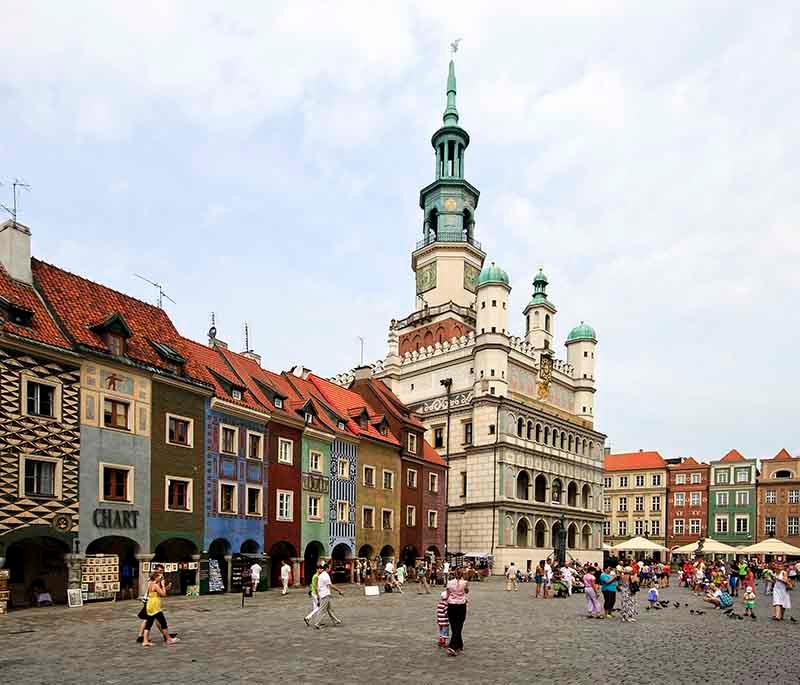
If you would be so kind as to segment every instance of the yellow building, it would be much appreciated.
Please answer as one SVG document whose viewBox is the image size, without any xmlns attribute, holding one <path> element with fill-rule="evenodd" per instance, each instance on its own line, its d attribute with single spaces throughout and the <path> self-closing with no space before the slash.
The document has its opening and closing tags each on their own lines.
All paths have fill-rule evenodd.
<svg viewBox="0 0 800 685">
<path fill-rule="evenodd" d="M 603 498 L 604 528 L 604 542 L 612 547 L 636 536 L 646 537 L 659 545 L 666 546 L 667 469 L 665 460 L 655 451 L 642 452 L 606 455 L 604 462 Z"/>
</svg>

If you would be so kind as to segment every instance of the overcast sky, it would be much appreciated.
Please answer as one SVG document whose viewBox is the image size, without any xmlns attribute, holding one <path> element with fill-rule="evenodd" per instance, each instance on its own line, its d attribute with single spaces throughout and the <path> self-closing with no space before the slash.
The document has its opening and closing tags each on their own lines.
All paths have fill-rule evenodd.
<svg viewBox="0 0 800 685">
<path fill-rule="evenodd" d="M 434 158 L 429 142 L 444 109 L 449 41 L 464 38 L 457 56 L 458 108 L 472 141 L 466 156 L 467 177 L 481 192 L 475 237 L 512 278 L 512 327 L 520 334 L 533 275 L 541 263 L 549 277 L 559 348 L 571 327 L 584 319 L 598 330 L 596 419 L 614 451 L 657 449 L 664 455 L 717 459 L 734 446 L 748 456 L 771 457 L 782 447 L 800 451 L 798 430 L 800 201 L 800 22 L 797 2 L 617 2 L 447 3 L 204 3 L 0 2 L 5 27 L 0 47 L 0 180 L 20 176 L 33 186 L 21 199 L 20 219 L 34 230 L 34 255 L 151 302 L 156 294 L 134 272 L 164 283 L 174 301 L 167 309 L 183 334 L 203 341 L 214 310 L 220 337 L 241 350 L 243 321 L 250 323 L 252 345 L 276 371 L 301 363 L 326 376 L 358 363 L 358 335 L 365 337 L 367 360 L 385 356 L 388 320 L 409 314 L 415 300 L 410 254 L 423 229 L 417 191 L 433 180 Z"/>
</svg>

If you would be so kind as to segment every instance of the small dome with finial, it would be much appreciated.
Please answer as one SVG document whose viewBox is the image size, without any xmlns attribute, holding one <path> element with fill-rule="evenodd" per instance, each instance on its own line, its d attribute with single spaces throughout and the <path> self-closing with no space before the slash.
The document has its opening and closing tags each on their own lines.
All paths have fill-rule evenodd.
<svg viewBox="0 0 800 685">
<path fill-rule="evenodd" d="M 510 285 L 509 278 L 506 272 L 492 262 L 490 266 L 484 267 L 479 276 L 478 281 L 478 286 L 490 284 L 500 284 L 508 286 Z"/>
<path fill-rule="evenodd" d="M 574 327 L 570 332 L 567 339 L 567 343 L 582 340 L 588 340 L 596 342 L 596 333 L 592 326 L 582 321 L 579 325 Z"/>
</svg>

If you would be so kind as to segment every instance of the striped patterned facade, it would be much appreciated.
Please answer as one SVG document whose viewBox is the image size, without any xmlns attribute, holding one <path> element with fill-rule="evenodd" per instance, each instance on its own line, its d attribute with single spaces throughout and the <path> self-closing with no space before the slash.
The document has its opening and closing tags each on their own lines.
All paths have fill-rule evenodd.
<svg viewBox="0 0 800 685">
<path fill-rule="evenodd" d="M 336 438 L 331 447 L 330 472 L 330 505 L 329 509 L 330 523 L 330 549 L 332 554 L 337 544 L 346 544 L 350 550 L 350 556 L 355 557 L 355 525 L 357 513 L 356 504 L 356 481 L 358 470 L 358 444 Z M 348 522 L 340 522 L 337 517 L 337 501 L 345 501 L 350 502 Z M 347 480 L 339 478 L 339 460 L 346 460 L 349 464 Z"/>
</svg>

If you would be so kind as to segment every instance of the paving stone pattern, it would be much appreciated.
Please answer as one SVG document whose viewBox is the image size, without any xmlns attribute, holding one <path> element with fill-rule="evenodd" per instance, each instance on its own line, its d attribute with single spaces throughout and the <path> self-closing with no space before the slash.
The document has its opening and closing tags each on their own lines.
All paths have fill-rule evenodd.
<svg viewBox="0 0 800 685">
<path fill-rule="evenodd" d="M 769 598 L 759 594 L 756 621 L 728 620 L 683 590 L 662 590 L 662 599 L 681 602 L 680 607 L 648 612 L 641 594 L 639 623 L 585 620 L 582 594 L 567 600 L 533 600 L 527 583 L 514 593 L 506 593 L 499 579 L 473 585 L 464 636 L 466 651 L 462 657 L 447 657 L 436 645 L 435 608 L 437 594 L 417 595 L 413 586 L 404 594 L 365 598 L 357 586 L 344 586 L 345 598 L 333 597 L 334 610 L 345 623 L 339 627 L 306 628 L 301 618 L 310 605 L 306 593 L 295 589 L 285 598 L 275 591 L 260 594 L 241 609 L 239 596 L 168 599 L 165 604 L 171 630 L 178 630 L 183 642 L 170 648 L 159 642 L 148 651 L 135 643 L 137 602 L 94 604 L 76 610 L 59 607 L 21 611 L 0 617 L 0 674 L 4 683 L 122 683 L 126 684 L 169 683 L 278 682 L 293 683 L 342 681 L 361 684 L 392 682 L 433 683 L 638 683 L 715 683 L 800 682 L 799 624 L 769 622 Z M 689 614 L 692 608 L 707 611 L 702 617 Z"/>
</svg>

